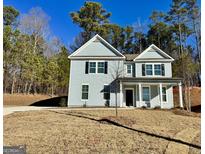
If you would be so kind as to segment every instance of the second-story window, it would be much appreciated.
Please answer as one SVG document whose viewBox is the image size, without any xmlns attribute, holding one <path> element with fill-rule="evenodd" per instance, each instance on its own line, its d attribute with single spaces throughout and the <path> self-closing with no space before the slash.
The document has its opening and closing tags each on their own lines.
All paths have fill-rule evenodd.
<svg viewBox="0 0 205 154">
<path fill-rule="evenodd" d="M 105 71 L 105 62 L 98 62 L 98 73 L 104 73 Z"/>
<path fill-rule="evenodd" d="M 89 65 L 89 73 L 96 73 L 96 62 L 90 62 Z"/>
<path fill-rule="evenodd" d="M 126 68 L 127 67 L 126 71 L 127 69 L 127 74 L 132 74 L 132 65 L 131 64 L 127 64 Z"/>
<path fill-rule="evenodd" d="M 146 75 L 153 75 L 152 64 L 146 64 L 146 68 L 145 66 L 146 70 Z"/>
<path fill-rule="evenodd" d="M 154 67 L 154 75 L 162 75 L 161 66 L 160 64 L 155 64 Z"/>
</svg>

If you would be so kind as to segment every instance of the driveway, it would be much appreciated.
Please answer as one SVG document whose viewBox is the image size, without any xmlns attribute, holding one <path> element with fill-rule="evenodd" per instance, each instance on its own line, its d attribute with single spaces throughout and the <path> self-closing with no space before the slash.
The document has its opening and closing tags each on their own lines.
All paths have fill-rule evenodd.
<svg viewBox="0 0 205 154">
<path fill-rule="evenodd" d="M 49 109 L 53 107 L 42 107 L 28 106 L 4 106 L 3 109 L 3 114 L 4 116 L 15 112 L 22 111 L 29 111 L 38 110 Z"/>
</svg>

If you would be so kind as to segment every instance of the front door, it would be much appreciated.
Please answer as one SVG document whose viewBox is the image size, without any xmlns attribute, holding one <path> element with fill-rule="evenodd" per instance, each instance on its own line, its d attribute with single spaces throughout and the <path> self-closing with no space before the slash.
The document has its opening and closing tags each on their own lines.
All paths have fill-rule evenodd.
<svg viewBox="0 0 205 154">
<path fill-rule="evenodd" d="M 126 90 L 126 106 L 133 106 L 133 90 Z"/>
</svg>

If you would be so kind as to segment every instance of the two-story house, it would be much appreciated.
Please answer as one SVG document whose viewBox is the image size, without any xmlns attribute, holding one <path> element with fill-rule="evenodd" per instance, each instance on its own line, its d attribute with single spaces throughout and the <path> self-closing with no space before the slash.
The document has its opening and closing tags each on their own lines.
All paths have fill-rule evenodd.
<svg viewBox="0 0 205 154">
<path fill-rule="evenodd" d="M 156 107 L 167 108 L 174 108 L 173 95 L 173 86 L 179 86 L 179 102 L 181 107 L 183 107 L 182 94 L 181 79 L 172 77 L 172 63 L 174 59 L 154 45 L 150 45 L 146 50 L 139 54 L 123 54 L 113 47 L 108 42 L 98 35 L 95 36 L 69 56 L 70 62 L 70 77 L 68 97 L 68 107 L 91 106 L 99 107 L 102 106 L 116 106 L 116 102 L 119 107 L 143 107 L 143 106 L 152 108 Z"/>
</svg>

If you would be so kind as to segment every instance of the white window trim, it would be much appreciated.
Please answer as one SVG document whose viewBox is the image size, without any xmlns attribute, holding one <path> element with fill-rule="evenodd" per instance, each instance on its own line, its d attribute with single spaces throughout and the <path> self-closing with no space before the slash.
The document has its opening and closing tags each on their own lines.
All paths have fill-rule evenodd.
<svg viewBox="0 0 205 154">
<path fill-rule="evenodd" d="M 166 101 L 163 100 L 163 98 L 162 98 L 162 103 L 168 103 L 168 100 L 167 100 L 168 97 L 167 97 L 167 86 L 162 86 L 162 88 L 164 87 L 166 89 Z M 160 96 L 160 86 L 158 86 L 158 95 L 159 95 L 159 101 L 161 96 Z M 163 93 L 162 93 L 162 97 L 163 97 Z M 162 92 L 163 92 L 163 91 Z"/>
<path fill-rule="evenodd" d="M 166 94 L 165 93 L 166 99 L 166 101 L 163 100 L 163 89 L 162 92 L 162 99 L 163 103 L 167 103 L 168 102 L 167 99 L 167 87 L 166 86 L 162 86 L 162 89 L 165 88 Z"/>
<path fill-rule="evenodd" d="M 97 61 L 95 61 L 91 60 L 93 61 L 88 61 L 89 63 L 89 69 L 88 73 L 91 74 L 105 74 L 103 73 L 98 73 L 98 62 L 103 62 L 103 63 L 107 62 L 103 60 Z M 90 62 L 95 62 L 96 64 L 95 73 L 90 73 Z M 105 63 L 104 65 L 104 71 L 105 69 Z"/>
<path fill-rule="evenodd" d="M 104 84 L 103 87 L 104 90 L 104 86 L 110 86 L 109 84 Z M 103 90 L 103 99 L 106 100 L 108 99 L 105 99 L 104 98 L 104 94 L 105 92 Z M 111 95 L 110 91 L 111 91 L 110 87 L 109 88 L 109 92 Z M 110 101 L 111 99 L 112 98 L 109 99 Z"/>
<path fill-rule="evenodd" d="M 165 77 L 161 75 L 156 75 L 155 74 L 154 65 L 161 65 L 165 63 L 145 63 L 145 76 L 150 77 Z M 152 75 L 147 75 L 146 72 L 146 65 L 152 65 Z M 162 75 L 162 66 L 161 68 L 161 73 Z M 165 68 L 164 67 L 164 69 L 165 69 Z"/>
<path fill-rule="evenodd" d="M 82 83 L 81 86 L 81 101 L 88 101 L 89 97 L 89 88 L 90 90 L 89 85 L 88 83 Z M 84 85 L 88 85 L 88 99 L 82 99 L 82 92 L 83 94 L 82 87 Z"/>
<path fill-rule="evenodd" d="M 142 98 L 142 102 L 146 102 L 148 101 L 144 101 L 143 98 L 143 88 L 145 87 L 149 88 L 149 102 L 151 102 L 151 86 L 145 85 L 140 88 L 142 88 L 141 91 Z"/>
<path fill-rule="evenodd" d="M 133 73 L 133 65 L 132 64 L 126 64 L 126 75 L 132 75 Z M 127 70 L 128 70 L 127 67 L 129 65 L 131 66 L 131 73 L 128 73 Z"/>
</svg>

